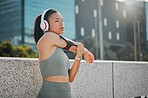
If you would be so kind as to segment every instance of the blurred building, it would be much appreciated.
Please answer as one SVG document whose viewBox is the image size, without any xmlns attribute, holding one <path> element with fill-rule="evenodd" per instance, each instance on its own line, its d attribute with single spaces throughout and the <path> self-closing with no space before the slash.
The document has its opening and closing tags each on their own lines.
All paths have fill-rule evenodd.
<svg viewBox="0 0 148 98">
<path fill-rule="evenodd" d="M 22 36 L 23 36 L 24 32 L 24 28 L 23 24 L 24 25 L 23 13 L 22 9 L 23 11 L 23 2 L 20 0 L 0 0 L 0 41 L 6 40 L 10 40 L 15 43 L 19 43 L 18 44 L 22 43 L 22 40 L 24 40 Z"/>
<path fill-rule="evenodd" d="M 147 47 L 148 50 L 148 2 L 145 2 L 145 8 L 146 16 L 145 14 L 146 18 L 146 32 L 147 34 L 146 33 L 147 41 L 147 45 L 146 43 Z"/>
<path fill-rule="evenodd" d="M 100 33 L 102 33 L 103 40 L 102 38 L 103 45 L 105 42 L 110 48 L 111 49 L 115 51 L 119 48 L 123 46 L 128 42 L 131 42 L 134 46 L 135 42 L 133 41 L 136 41 L 137 46 L 137 49 L 145 48 L 147 44 L 147 40 L 148 33 L 146 33 L 146 15 L 148 15 L 146 11 L 148 9 L 147 4 L 148 3 L 142 2 L 136 2 L 132 5 L 127 5 L 126 3 L 120 2 L 116 0 L 75 0 L 75 4 L 76 24 L 76 39 L 82 39 L 87 36 L 92 36 L 95 40 L 96 38 L 100 46 Z M 101 21 L 101 27 L 100 24 L 100 19 Z M 99 15 L 101 15 L 101 19 L 100 17 Z M 136 50 L 139 51 L 141 50 Z M 101 11 L 100 9 L 101 7 Z"/>
<path fill-rule="evenodd" d="M 133 2 L 126 4 L 128 18 L 127 19 L 127 32 L 128 34 L 127 39 L 129 40 L 126 40 L 134 44 L 135 54 L 137 57 L 136 59 L 142 58 L 141 57 L 143 53 L 141 53 L 145 50 L 146 52 L 147 46 L 147 40 L 148 42 L 147 36 L 148 34 L 146 30 L 147 29 L 147 25 L 146 20 L 147 20 L 146 13 L 147 13 L 146 4 L 147 2 L 140 1 L 138 2 Z"/>
<path fill-rule="evenodd" d="M 54 8 L 56 9 L 62 14 L 65 25 L 65 31 L 64 36 L 69 37 L 67 38 L 75 39 L 75 22 L 74 5 L 74 1 L 72 0 L 41 0 L 43 1 L 37 0 L 0 0 L 0 37 L 0 41 L 8 40 L 12 42 L 12 43 L 16 45 L 25 44 L 33 46 L 35 46 L 34 38 L 33 37 L 33 33 L 34 23 L 36 16 L 42 13 L 45 9 L 50 8 Z M 65 4 L 66 2 L 66 6 Z"/>
<path fill-rule="evenodd" d="M 113 0 L 102 0 L 102 24 L 103 40 L 107 42 L 108 44 L 118 46 L 122 46 L 126 41 L 126 16 L 126 10 L 124 6 L 124 4 L 119 4 L 121 3 L 116 2 Z M 86 36 L 91 36 L 95 38 L 96 33 L 98 33 L 98 40 L 99 38 L 99 19 L 100 21 L 99 16 L 100 12 L 99 11 L 99 0 L 92 0 L 94 1 L 86 0 L 76 0 L 75 6 L 76 14 L 76 33 L 77 31 L 76 38 L 79 39 L 83 38 Z M 96 25 L 97 27 L 97 28 L 95 27 Z M 119 9 L 120 7 L 120 11 Z M 95 16 L 96 15 L 98 16 Z"/>
</svg>

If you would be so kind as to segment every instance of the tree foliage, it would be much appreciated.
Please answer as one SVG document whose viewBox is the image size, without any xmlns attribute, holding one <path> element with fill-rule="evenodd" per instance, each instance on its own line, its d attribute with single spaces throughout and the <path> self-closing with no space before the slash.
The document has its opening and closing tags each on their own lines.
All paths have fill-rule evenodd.
<svg viewBox="0 0 148 98">
<path fill-rule="evenodd" d="M 23 45 L 19 46 L 14 46 L 10 43 L 12 42 L 6 41 L 4 41 L 0 43 L 0 56 L 3 57 L 23 57 L 32 58 L 37 57 L 37 54 L 31 47 Z"/>
<path fill-rule="evenodd" d="M 113 51 L 108 48 L 105 53 L 106 53 L 106 59 L 109 60 L 118 60 L 117 53 Z"/>
<path fill-rule="evenodd" d="M 124 60 L 133 61 L 134 59 L 134 48 L 132 44 L 131 43 L 127 43 L 126 45 L 117 52 L 118 56 L 119 61 L 120 60 Z"/>
<path fill-rule="evenodd" d="M 97 46 L 94 38 L 89 36 L 86 37 L 81 41 L 87 49 L 93 53 L 95 55 L 96 55 L 95 52 Z"/>
<path fill-rule="evenodd" d="M 146 51 L 146 49 L 142 51 L 143 62 L 144 61 L 148 61 L 148 51 Z"/>
</svg>

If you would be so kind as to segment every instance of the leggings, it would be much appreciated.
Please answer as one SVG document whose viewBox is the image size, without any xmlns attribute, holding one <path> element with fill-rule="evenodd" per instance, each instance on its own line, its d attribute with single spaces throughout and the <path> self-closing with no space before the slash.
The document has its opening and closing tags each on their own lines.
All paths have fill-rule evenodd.
<svg viewBox="0 0 148 98">
<path fill-rule="evenodd" d="M 51 82 L 44 80 L 43 81 L 42 86 L 37 96 L 37 98 L 72 98 L 71 95 L 71 88 L 69 83 L 68 82 L 64 83 L 55 82 Z"/>
</svg>

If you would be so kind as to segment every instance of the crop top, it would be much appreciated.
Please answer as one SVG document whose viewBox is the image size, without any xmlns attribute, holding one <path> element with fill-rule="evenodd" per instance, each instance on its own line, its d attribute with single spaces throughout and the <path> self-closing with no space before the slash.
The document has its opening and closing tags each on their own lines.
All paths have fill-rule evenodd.
<svg viewBox="0 0 148 98">
<path fill-rule="evenodd" d="M 40 67 L 41 73 L 43 78 L 50 76 L 68 76 L 68 71 L 70 68 L 70 62 L 66 54 L 65 54 L 63 49 L 59 47 L 57 47 L 53 54 L 51 56 L 44 60 L 40 60 L 39 63 L 40 63 Z"/>
</svg>

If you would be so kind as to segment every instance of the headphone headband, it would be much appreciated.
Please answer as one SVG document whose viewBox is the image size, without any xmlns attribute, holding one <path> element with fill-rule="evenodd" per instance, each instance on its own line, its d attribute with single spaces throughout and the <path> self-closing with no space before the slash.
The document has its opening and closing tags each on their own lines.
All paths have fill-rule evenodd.
<svg viewBox="0 0 148 98">
<path fill-rule="evenodd" d="M 44 18 L 47 11 L 51 9 L 47 9 L 42 13 L 41 20 L 42 21 L 44 21 Z"/>
</svg>

